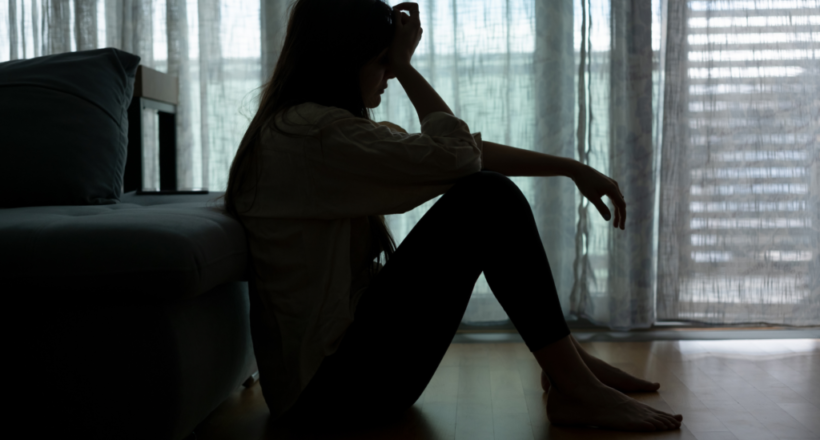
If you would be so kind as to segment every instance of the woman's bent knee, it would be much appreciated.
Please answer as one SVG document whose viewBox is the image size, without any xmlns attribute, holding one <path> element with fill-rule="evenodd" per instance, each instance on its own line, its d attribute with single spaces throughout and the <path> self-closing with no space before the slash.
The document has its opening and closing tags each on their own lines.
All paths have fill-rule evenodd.
<svg viewBox="0 0 820 440">
<path fill-rule="evenodd" d="M 502 191 L 518 191 L 518 187 L 506 176 L 500 173 L 492 171 L 480 171 L 459 179 L 453 187 L 459 187 L 478 188 L 484 190 L 492 188 Z"/>
<path fill-rule="evenodd" d="M 515 183 L 505 175 L 492 171 L 479 171 L 458 180 L 448 193 L 452 192 L 468 197 L 472 196 L 480 199 L 483 205 L 500 203 L 521 202 L 527 202 L 523 194 Z"/>
</svg>

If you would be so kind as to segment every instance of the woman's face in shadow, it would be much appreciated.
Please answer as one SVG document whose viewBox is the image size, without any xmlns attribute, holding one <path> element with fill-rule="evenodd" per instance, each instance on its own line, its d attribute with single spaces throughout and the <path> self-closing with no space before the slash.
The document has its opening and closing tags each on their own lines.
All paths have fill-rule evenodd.
<svg viewBox="0 0 820 440">
<path fill-rule="evenodd" d="M 382 52 L 363 67 L 360 72 L 360 89 L 362 93 L 362 98 L 367 108 L 376 108 L 381 102 L 381 95 L 387 87 L 387 80 L 388 80 L 396 77 L 391 70 L 388 61 L 388 48 L 385 48 Z"/>
</svg>

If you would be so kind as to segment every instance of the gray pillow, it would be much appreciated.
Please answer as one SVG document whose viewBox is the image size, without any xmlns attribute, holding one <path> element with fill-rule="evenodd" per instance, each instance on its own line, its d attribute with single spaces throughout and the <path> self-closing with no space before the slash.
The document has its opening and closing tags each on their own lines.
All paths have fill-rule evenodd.
<svg viewBox="0 0 820 440">
<path fill-rule="evenodd" d="M 0 63 L 0 207 L 109 204 L 117 202 L 121 193 L 126 156 L 128 127 L 127 112 L 131 99 L 139 57 L 113 48 L 67 53 Z"/>
</svg>

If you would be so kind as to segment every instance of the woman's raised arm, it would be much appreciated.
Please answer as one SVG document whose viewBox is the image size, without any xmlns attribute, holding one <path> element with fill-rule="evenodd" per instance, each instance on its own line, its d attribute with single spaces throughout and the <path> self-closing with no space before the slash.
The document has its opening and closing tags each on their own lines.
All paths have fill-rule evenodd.
<svg viewBox="0 0 820 440">
<path fill-rule="evenodd" d="M 395 35 L 389 54 L 391 69 L 409 97 L 417 112 L 420 122 L 431 113 L 439 111 L 454 114 L 444 101 L 426 80 L 410 63 L 413 54 L 421 37 L 422 31 L 420 24 L 418 3 L 402 3 L 394 6 Z M 410 15 L 402 14 L 403 10 L 408 11 Z"/>
</svg>

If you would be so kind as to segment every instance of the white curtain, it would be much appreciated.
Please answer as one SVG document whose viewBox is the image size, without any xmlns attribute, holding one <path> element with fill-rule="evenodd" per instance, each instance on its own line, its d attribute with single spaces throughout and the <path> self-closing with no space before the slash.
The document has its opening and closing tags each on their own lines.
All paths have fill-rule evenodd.
<svg viewBox="0 0 820 440">
<path fill-rule="evenodd" d="M 703 321 L 713 323 L 753 323 L 762 322 L 802 325 L 820 324 L 820 217 L 820 2 L 813 0 L 701 1 L 669 0 L 667 16 L 661 182 L 660 187 L 660 223 L 658 317 L 663 319 Z"/>
<path fill-rule="evenodd" d="M 584 318 L 615 329 L 646 328 L 659 320 L 692 321 L 716 324 L 753 323 L 816 325 L 820 322 L 819 205 L 820 93 L 820 4 L 815 0 L 728 1 L 492 0 L 419 0 L 425 32 L 415 64 L 457 113 L 488 140 L 578 159 L 618 179 L 628 203 L 627 231 L 614 231 L 578 193 L 568 179 L 514 178 L 531 202 L 567 318 Z M 464 322 L 491 323 L 507 319 L 483 278 L 478 281 Z M 418 130 L 417 121 L 400 87 L 390 88 L 377 116 Z M 390 220 L 398 239 L 404 237 L 433 202 Z"/>
<path fill-rule="evenodd" d="M 818 152 L 820 145 L 818 46 L 820 4 L 811 0 L 418 0 L 425 32 L 413 62 L 457 114 L 490 141 L 577 159 L 617 179 L 628 203 L 627 231 L 613 230 L 566 178 L 512 178 L 530 200 L 566 315 L 618 329 L 649 327 L 659 319 L 720 323 L 761 322 L 802 325 L 820 324 L 819 201 Z M 260 85 L 269 78 L 280 52 L 290 0 L 0 0 L 0 61 L 110 46 L 141 55 L 145 65 L 180 77 L 179 133 L 181 186 L 224 190 L 234 152 L 255 109 Z M 393 80 L 374 116 L 418 132 L 419 124 L 413 108 L 399 84 Z M 508 319 L 481 276 L 463 321 L 470 323 L 499 323 Z M 402 240 L 435 199 L 408 213 L 387 218 L 398 242 Z M 157 180 L 149 165 L 145 181 Z"/>
</svg>

